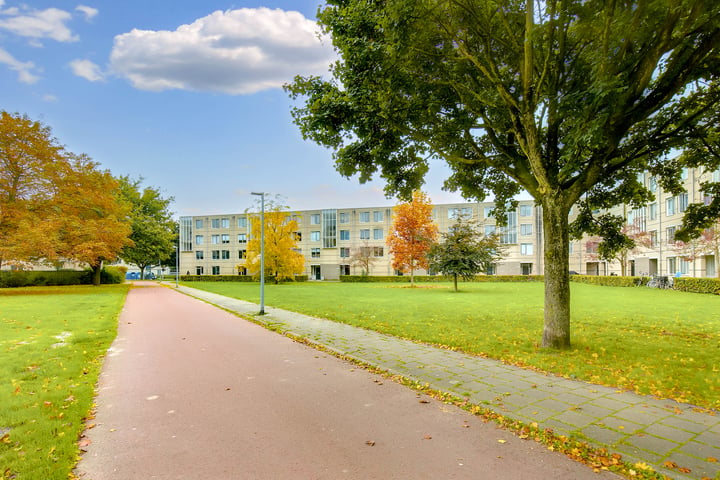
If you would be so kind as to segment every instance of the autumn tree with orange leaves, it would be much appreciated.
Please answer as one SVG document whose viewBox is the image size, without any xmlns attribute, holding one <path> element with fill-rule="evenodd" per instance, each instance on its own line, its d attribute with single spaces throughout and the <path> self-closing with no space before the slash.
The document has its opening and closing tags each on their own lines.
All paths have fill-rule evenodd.
<svg viewBox="0 0 720 480">
<path fill-rule="evenodd" d="M 23 116 L 2 111 L 0 115 L 0 263 L 11 263 L 20 268 L 32 262 L 63 260 L 76 260 L 93 268 L 94 282 L 99 283 L 103 261 L 115 260 L 120 249 L 129 242 L 130 227 L 128 218 L 129 208 L 119 197 L 118 184 L 109 172 L 99 170 L 98 165 L 85 156 L 68 152 L 52 135 L 50 128 Z"/>
<path fill-rule="evenodd" d="M 390 230 L 387 242 L 390 252 L 393 256 L 393 267 L 403 272 L 410 272 L 412 285 L 414 286 L 414 271 L 418 269 L 428 269 L 428 254 L 438 235 L 438 228 L 432 219 L 432 205 L 428 196 L 420 191 L 413 191 L 411 202 L 401 203 L 395 207 L 393 224 Z"/>
</svg>

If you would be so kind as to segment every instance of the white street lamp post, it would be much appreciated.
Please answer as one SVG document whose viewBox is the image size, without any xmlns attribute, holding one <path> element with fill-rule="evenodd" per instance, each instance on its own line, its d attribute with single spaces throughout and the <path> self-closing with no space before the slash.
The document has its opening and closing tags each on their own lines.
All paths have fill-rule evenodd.
<svg viewBox="0 0 720 480">
<path fill-rule="evenodd" d="M 256 195 L 261 197 L 261 236 L 260 269 L 260 308 L 259 315 L 265 315 L 264 306 L 264 286 L 265 280 L 264 257 L 264 224 L 264 200 L 266 193 L 251 192 L 252 195 Z"/>
</svg>

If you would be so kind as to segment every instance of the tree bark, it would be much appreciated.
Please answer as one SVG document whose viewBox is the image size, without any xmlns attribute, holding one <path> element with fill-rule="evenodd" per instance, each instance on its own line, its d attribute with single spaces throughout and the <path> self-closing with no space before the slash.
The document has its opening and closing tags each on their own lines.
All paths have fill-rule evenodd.
<svg viewBox="0 0 720 480">
<path fill-rule="evenodd" d="M 454 275 L 453 273 L 454 285 L 454 291 L 456 292 L 458 291 L 457 280 L 457 273 L 455 273 Z"/>
<path fill-rule="evenodd" d="M 101 283 L 101 273 L 103 264 L 102 261 L 98 264 L 92 266 L 93 278 L 93 285 L 98 287 Z"/>
<path fill-rule="evenodd" d="M 544 300 L 544 328 L 542 340 L 542 348 L 569 349 L 571 345 L 570 338 L 570 296 L 569 273 L 569 253 L 568 210 L 561 198 L 554 199 L 550 198 L 543 202 L 544 242 L 544 257 L 545 261 L 544 278 L 545 289 Z"/>
</svg>

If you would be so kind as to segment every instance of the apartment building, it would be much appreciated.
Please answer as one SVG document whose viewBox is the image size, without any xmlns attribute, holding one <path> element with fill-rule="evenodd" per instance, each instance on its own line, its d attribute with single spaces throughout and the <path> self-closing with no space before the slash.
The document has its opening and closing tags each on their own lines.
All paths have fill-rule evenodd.
<svg viewBox="0 0 720 480">
<path fill-rule="evenodd" d="M 369 207 L 363 208 L 329 209 L 288 212 L 298 223 L 298 248 L 305 258 L 306 274 L 312 280 L 334 280 L 341 275 L 362 274 L 361 267 L 351 265 L 350 259 L 355 249 L 368 248 L 374 258 L 369 275 L 397 275 L 385 241 L 393 221 L 393 207 Z M 713 253 L 692 245 L 679 246 L 674 239 L 674 233 L 682 222 L 682 215 L 690 203 L 707 203 L 711 199 L 702 192 L 701 183 L 705 181 L 720 181 L 720 171 L 708 172 L 697 169 L 683 170 L 683 181 L 687 192 L 676 196 L 665 193 L 650 174 L 643 174 L 640 179 L 656 196 L 656 201 L 636 210 L 621 205 L 613 213 L 625 215 L 628 224 L 638 231 L 646 232 L 652 243 L 647 247 L 639 247 L 629 253 L 627 274 L 683 275 L 700 277 L 715 276 L 718 262 Z M 505 257 L 487 273 L 503 275 L 544 274 L 542 211 L 530 200 L 520 201 L 517 209 L 509 213 L 506 227 L 497 226 L 493 213 L 494 204 L 490 202 L 434 205 L 432 216 L 441 233 L 448 231 L 460 214 L 474 219 L 484 234 L 498 233 L 506 247 Z M 180 272 L 184 274 L 225 275 L 246 274 L 247 243 L 250 236 L 250 213 L 180 217 Z M 597 241 L 590 237 L 570 242 L 569 270 L 580 274 L 597 275 L 621 274 L 620 262 L 599 261 L 596 252 Z M 577 213 L 571 210 L 570 221 Z"/>
<path fill-rule="evenodd" d="M 305 258 L 306 273 L 311 280 L 338 279 L 340 275 L 362 274 L 361 267 L 351 265 L 350 258 L 356 249 L 365 248 L 372 252 L 373 260 L 369 275 L 395 275 L 400 273 L 393 269 L 391 256 L 385 241 L 393 221 L 393 207 L 329 209 L 287 212 L 298 224 L 298 248 Z M 180 271 L 185 274 L 224 275 L 247 274 L 245 267 L 248 240 L 250 236 L 250 214 L 238 213 L 222 215 L 180 217 Z M 433 220 L 438 226 L 440 232 L 447 232 L 461 214 L 475 219 L 485 234 L 498 232 L 507 246 L 507 256 L 488 273 L 507 274 L 541 274 L 543 269 L 541 241 L 542 235 L 541 212 L 531 201 L 521 201 L 517 210 L 509 214 L 507 226 L 499 227 L 492 215 L 493 203 L 468 203 L 435 205 L 432 214 Z"/>
</svg>

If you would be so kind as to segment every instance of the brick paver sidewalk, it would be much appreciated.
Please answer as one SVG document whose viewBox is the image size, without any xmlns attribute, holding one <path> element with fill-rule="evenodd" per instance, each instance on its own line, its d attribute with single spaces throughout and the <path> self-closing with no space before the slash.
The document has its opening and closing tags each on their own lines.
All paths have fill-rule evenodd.
<svg viewBox="0 0 720 480">
<path fill-rule="evenodd" d="M 469 398 L 472 403 L 485 406 L 507 417 L 527 422 L 537 422 L 542 428 L 551 428 L 558 434 L 585 438 L 591 444 L 622 454 L 624 459 L 632 463 L 642 461 L 672 478 L 683 479 L 720 478 L 720 437 L 720 415 L 669 400 L 663 400 L 514 367 L 492 360 L 415 343 L 367 330 L 274 308 L 265 308 L 266 315 L 257 317 L 258 305 L 191 288 L 181 286 L 178 290 L 233 312 L 254 316 L 255 320 L 304 338 L 347 356 L 421 383 L 427 383 L 434 389 Z M 677 468 L 669 469 L 663 465 L 672 461 L 680 468 L 691 470 L 683 475 Z"/>
</svg>

